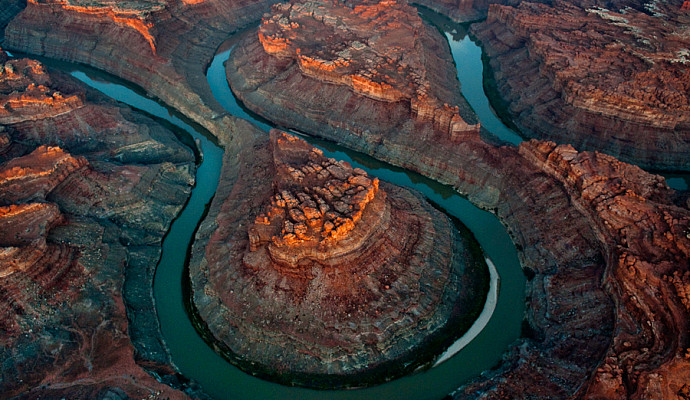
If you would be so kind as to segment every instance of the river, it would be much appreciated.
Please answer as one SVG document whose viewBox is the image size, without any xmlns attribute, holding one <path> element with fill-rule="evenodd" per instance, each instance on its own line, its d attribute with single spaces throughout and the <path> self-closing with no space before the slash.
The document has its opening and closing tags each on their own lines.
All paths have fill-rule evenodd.
<svg viewBox="0 0 690 400">
<path fill-rule="evenodd" d="M 175 363 L 184 375 L 200 383 L 204 390 L 216 399 L 379 399 L 383 398 L 414 399 L 440 399 L 470 379 L 498 364 L 507 347 L 519 336 L 524 312 L 524 292 L 525 278 L 521 271 L 516 250 L 507 233 L 495 216 L 479 209 L 457 194 L 451 187 L 437 183 L 420 175 L 376 160 L 332 143 L 307 137 L 308 142 L 322 149 L 327 156 L 345 160 L 384 180 L 418 190 L 447 213 L 456 217 L 472 231 L 486 255 L 496 265 L 492 273 L 500 276 L 500 291 L 496 285 L 489 297 L 494 296 L 491 312 L 480 317 L 481 326 L 474 326 L 471 340 L 466 336 L 459 341 L 464 347 L 445 362 L 433 368 L 374 387 L 354 390 L 320 391 L 282 386 L 247 375 L 230 364 L 212 350 L 197 333 L 186 315 L 182 285 L 185 262 L 194 232 L 215 192 L 222 163 L 223 151 L 203 129 L 161 103 L 146 96 L 142 90 L 105 73 L 74 64 L 56 62 L 54 66 L 67 71 L 80 80 L 110 97 L 168 122 L 196 140 L 203 155 L 203 161 L 198 167 L 196 184 L 188 203 L 173 224 L 163 243 L 163 252 L 155 278 L 154 291 L 162 331 Z M 446 32 L 456 65 L 464 96 L 477 114 L 484 128 L 504 142 L 517 146 L 523 139 L 495 114 L 483 86 L 482 50 L 465 33 L 464 26 L 447 27 Z M 271 128 L 267 122 L 258 120 L 239 105 L 227 86 L 223 64 L 231 50 L 225 48 L 220 50 L 209 67 L 207 77 L 214 95 L 224 108 L 232 114 L 251 121 L 265 130 Z M 688 174 L 667 174 L 668 184 L 677 189 L 688 190 Z"/>
<path fill-rule="evenodd" d="M 101 72 L 75 64 L 50 62 L 88 85 L 115 99 L 170 123 L 196 140 L 204 159 L 197 169 L 197 182 L 188 203 L 173 224 L 163 243 L 163 253 L 155 278 L 154 291 L 161 328 L 175 363 L 184 375 L 200 383 L 206 392 L 219 399 L 379 399 L 383 398 L 440 399 L 468 380 L 498 364 L 509 345 L 519 336 L 524 312 L 524 292 L 525 278 L 521 271 L 516 250 L 505 229 L 495 216 L 474 206 L 451 188 L 409 171 L 376 160 L 368 156 L 322 140 L 306 138 L 312 144 L 322 149 L 327 156 L 345 160 L 384 180 L 418 190 L 447 213 L 456 217 L 471 230 L 495 268 L 492 272 L 494 285 L 488 306 L 475 327 L 456 344 L 461 350 L 436 367 L 370 388 L 353 390 L 321 391 L 283 386 L 253 377 L 235 368 L 212 350 L 196 332 L 185 311 L 182 285 L 185 262 L 194 232 L 215 192 L 221 168 L 223 151 L 205 131 L 161 103 L 145 95 L 141 89 Z M 239 106 L 227 85 L 223 65 L 229 54 L 229 50 L 223 50 L 216 55 L 208 70 L 208 81 L 216 98 L 232 114 L 250 120 L 265 130 L 271 127 L 264 121 L 259 121 Z M 466 37 L 458 41 L 449 36 L 454 55 L 463 52 L 461 60 L 456 57 L 460 72 L 473 74 L 468 77 L 460 74 L 459 78 L 472 80 L 482 76 L 481 50 Z M 508 132 L 493 131 L 488 122 L 490 117 L 478 112 L 483 125 L 505 141 L 515 142 L 514 132 L 500 123 L 494 114 L 493 121 Z M 475 110 L 481 109 L 477 102 L 485 102 L 484 111 L 492 112 L 480 86 L 469 86 L 473 93 L 464 93 Z M 501 283 L 498 291 L 498 275 Z"/>
</svg>

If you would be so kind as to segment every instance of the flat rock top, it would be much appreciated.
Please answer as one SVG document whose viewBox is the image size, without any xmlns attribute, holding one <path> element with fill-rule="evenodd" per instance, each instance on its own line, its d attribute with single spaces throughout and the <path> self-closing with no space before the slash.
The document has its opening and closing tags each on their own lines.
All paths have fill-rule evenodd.
<svg viewBox="0 0 690 400">
<path fill-rule="evenodd" d="M 415 8 L 404 3 L 391 0 L 358 2 L 354 4 L 328 0 L 318 0 L 296 3 L 281 3 L 274 6 L 273 13 L 264 17 L 258 34 L 265 50 L 272 55 L 297 59 L 303 71 L 331 77 L 335 81 L 349 81 L 350 85 L 364 92 L 378 90 L 388 100 L 397 100 L 428 92 L 428 87 L 419 37 L 424 25 Z"/>
<path fill-rule="evenodd" d="M 511 26 L 518 35 L 527 40 L 531 53 L 542 59 L 548 74 L 555 78 L 555 85 L 563 89 L 567 101 L 581 107 L 595 107 L 603 113 L 629 112 L 631 119 L 641 119 L 659 126 L 672 127 L 682 121 L 690 121 L 690 13 L 682 9 L 682 0 L 667 2 L 649 2 L 638 9 L 627 6 L 611 10 L 596 6 L 582 7 L 563 1 L 554 2 L 553 7 L 541 4 L 523 3 L 517 7 L 497 7 L 492 10 L 489 20 L 495 18 Z"/>
<path fill-rule="evenodd" d="M 274 130 L 265 145 L 255 146 L 251 163 L 243 163 L 236 182 L 217 198 L 223 206 L 213 206 L 209 219 L 215 222 L 212 230 L 199 229 L 209 240 L 197 237 L 194 256 L 190 268 L 194 300 L 201 318 L 232 360 L 251 372 L 292 384 L 334 387 L 365 385 L 401 374 L 428 360 L 467 328 L 457 328 L 458 318 L 474 319 L 485 299 L 481 259 L 478 263 L 449 219 L 429 204 L 420 195 L 368 176 L 364 171 L 327 157 L 300 138 Z M 198 245 L 203 247 L 204 262 L 199 259 Z"/>
<path fill-rule="evenodd" d="M 367 205 L 378 192 L 378 178 L 370 179 L 362 169 L 353 169 L 348 163 L 324 158 L 321 151 L 310 146 L 305 142 L 291 135 L 274 132 L 270 135 L 274 151 L 274 159 L 277 169 L 276 179 L 274 183 L 276 193 L 264 212 L 256 219 L 255 226 L 275 225 L 276 221 L 283 222 L 280 237 L 270 239 L 277 245 L 297 245 L 314 240 L 322 245 L 345 237 L 354 229 L 355 223 L 359 221 Z"/>
</svg>

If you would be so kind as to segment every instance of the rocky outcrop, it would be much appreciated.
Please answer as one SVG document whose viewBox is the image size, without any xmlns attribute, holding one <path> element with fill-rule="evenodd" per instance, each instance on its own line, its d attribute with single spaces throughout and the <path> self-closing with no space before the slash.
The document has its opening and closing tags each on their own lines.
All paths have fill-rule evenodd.
<svg viewBox="0 0 690 400">
<path fill-rule="evenodd" d="M 231 55 L 228 66 L 228 79 L 236 95 L 255 111 L 261 112 L 261 99 L 266 92 L 285 97 L 283 114 L 272 116 L 273 120 L 288 123 L 310 104 L 322 104 L 314 113 L 319 114 L 326 110 L 348 110 L 348 118 L 329 121 L 333 129 L 346 129 L 358 132 L 369 129 L 382 139 L 397 132 L 422 137 L 435 134 L 457 139 L 465 134 L 480 131 L 476 119 L 459 92 L 452 61 L 448 55 L 447 44 L 434 28 L 426 25 L 411 6 L 393 1 L 364 1 L 350 7 L 336 1 L 324 1 L 275 5 L 272 14 L 264 18 L 258 33 L 249 34 Z M 337 117 L 324 112 L 322 117 Z M 272 79 L 277 75 L 281 75 L 279 82 Z"/>
<path fill-rule="evenodd" d="M 472 28 L 490 58 L 499 93 L 508 103 L 510 113 L 526 135 L 537 138 L 546 138 L 561 143 L 570 143 L 579 148 L 598 150 L 650 169 L 690 169 L 690 90 L 687 64 L 690 60 L 687 30 L 689 16 L 681 10 L 681 0 L 639 5 L 635 2 L 626 2 L 611 10 L 591 2 L 575 3 L 555 0 L 551 6 L 523 2 L 519 7 L 492 6 L 487 21 Z"/>
<path fill-rule="evenodd" d="M 570 397 L 620 399 L 681 398 L 688 389 L 687 383 L 690 370 L 688 331 L 690 312 L 687 300 L 690 243 L 690 212 L 686 206 L 674 204 L 674 194 L 659 176 L 649 174 L 637 167 L 623 163 L 608 155 L 586 152 L 579 153 L 570 146 L 532 140 L 521 145 L 519 151 L 532 165 L 560 182 L 575 208 L 587 219 L 599 241 L 607 267 L 601 277 L 606 292 L 614 302 L 616 327 L 605 355 L 591 373 L 570 390 L 564 390 L 559 380 L 572 374 L 566 366 L 535 359 L 525 354 L 526 346 L 505 358 L 512 368 L 485 381 L 468 385 L 455 394 L 455 398 L 512 398 L 531 393 L 548 398 L 566 398 Z M 549 285 L 569 285 L 575 298 L 586 298 L 587 289 L 583 284 L 583 275 L 550 280 Z M 570 317 L 581 322 L 588 317 L 571 312 Z M 526 391 L 526 386 L 535 381 L 541 382 L 540 387 Z M 557 350 L 559 359 L 568 351 L 567 347 Z M 544 370 L 533 370 L 535 364 L 543 366 Z M 578 352 L 590 347 L 579 347 Z"/>
<path fill-rule="evenodd" d="M 237 134 L 233 118 L 225 116 L 225 112 L 212 96 L 204 75 L 207 64 L 220 44 L 233 32 L 259 19 L 275 0 L 239 0 L 229 1 L 211 0 L 197 1 L 175 0 L 136 1 L 29 0 L 26 8 L 11 21 L 5 31 L 7 48 L 94 66 L 142 87 L 150 94 L 162 100 L 213 133 L 224 142 L 228 142 L 233 134 Z"/>
<path fill-rule="evenodd" d="M 453 394 L 458 398 L 562 398 L 607 395 L 651 397 L 684 389 L 682 383 L 686 376 L 687 312 L 685 308 L 687 259 L 686 229 L 688 206 L 674 195 L 661 178 L 604 155 L 585 152 L 578 155 L 569 147 L 559 147 L 547 142 L 527 142 L 519 148 L 494 147 L 484 142 L 472 131 L 455 138 L 435 133 L 410 136 L 401 129 L 383 135 L 380 131 L 391 111 L 390 102 L 354 96 L 328 82 L 304 76 L 288 61 L 257 56 L 263 50 L 255 39 L 247 39 L 228 63 L 228 81 L 247 107 L 277 123 L 335 141 L 451 185 L 475 203 L 494 212 L 503 220 L 520 251 L 523 267 L 528 278 L 527 291 L 528 306 L 523 337 L 510 350 L 499 367 Z M 631 263 L 642 263 L 641 269 L 665 282 L 658 291 L 638 282 L 632 284 L 618 275 Z M 653 343 L 660 347 L 652 352 Z"/>
<path fill-rule="evenodd" d="M 1 373 L 0 391 L 6 398 L 59 398 L 166 397 L 180 399 L 188 396 L 158 381 L 138 364 L 144 364 L 150 372 L 169 383 L 178 380 L 156 325 L 147 331 L 128 324 L 128 317 L 156 319 L 151 290 L 154 267 L 160 254 L 160 244 L 169 224 L 185 202 L 193 183 L 194 157 L 191 151 L 180 144 L 171 132 L 148 118 L 104 100 L 98 94 L 83 90 L 69 77 L 47 71 L 38 61 L 27 59 L 9 59 L 2 52 L 0 80 L 0 101 L 4 106 L 0 115 L 3 142 L 0 157 L 0 325 L 4 331 L 0 342 Z M 147 279 L 138 282 L 141 308 L 130 308 L 131 292 L 123 288 L 134 264 L 150 265 Z"/>
<path fill-rule="evenodd" d="M 41 146 L 28 155 L 11 160 L 0 166 L 0 202 L 7 204 L 17 203 L 23 201 L 38 199 L 45 199 L 46 195 L 53 190 L 72 173 L 88 164 L 87 160 L 81 157 L 76 158 L 57 147 Z"/>
<path fill-rule="evenodd" d="M 249 372 L 285 383 L 326 388 L 367 385 L 407 373 L 437 355 L 470 325 L 483 306 L 488 285 L 486 265 L 469 240 L 456 231 L 451 221 L 417 194 L 370 177 L 346 163 L 325 158 L 321 152 L 296 137 L 273 130 L 269 142 L 258 138 L 251 152 L 242 152 L 240 160 L 225 165 L 221 185 L 196 238 L 190 268 L 194 304 L 198 313 L 226 357 Z"/>
<path fill-rule="evenodd" d="M 654 398 L 672 398 L 690 390 L 690 304 L 688 296 L 690 285 L 690 210 L 673 204 L 673 192 L 669 190 L 661 177 L 646 173 L 637 167 L 622 163 L 612 157 L 597 153 L 579 153 L 567 145 L 556 146 L 553 142 L 531 142 L 520 147 L 522 154 L 540 168 L 563 183 L 575 206 L 589 218 L 605 249 L 608 266 L 603 283 L 616 304 L 617 327 L 612 344 L 605 358 L 594 372 L 584 392 L 587 398 L 645 399 Z"/>
</svg>

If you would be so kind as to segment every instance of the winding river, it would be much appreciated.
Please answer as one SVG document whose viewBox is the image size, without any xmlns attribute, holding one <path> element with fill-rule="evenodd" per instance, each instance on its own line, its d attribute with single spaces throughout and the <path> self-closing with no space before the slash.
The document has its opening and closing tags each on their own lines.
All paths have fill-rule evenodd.
<svg viewBox="0 0 690 400">
<path fill-rule="evenodd" d="M 193 236 L 207 205 L 214 196 L 220 174 L 223 152 L 214 139 L 201 128 L 170 108 L 144 94 L 143 90 L 112 76 L 90 68 L 64 62 L 47 62 L 52 66 L 68 71 L 75 77 L 110 97 L 165 121 L 195 140 L 203 157 L 197 171 L 197 181 L 188 203 L 173 224 L 163 243 L 163 253 L 155 276 L 154 291 L 161 328 L 174 362 L 185 376 L 200 383 L 205 392 L 218 399 L 379 399 L 384 398 L 417 399 L 440 399 L 470 379 L 498 364 L 507 348 L 520 334 L 525 305 L 524 296 L 525 278 L 521 271 L 516 250 L 505 229 L 495 216 L 474 206 L 451 188 L 409 171 L 376 160 L 368 156 L 322 140 L 304 137 L 312 144 L 322 149 L 327 156 L 345 160 L 384 180 L 418 190 L 448 214 L 456 217 L 472 231 L 492 265 L 492 286 L 485 308 L 477 322 L 451 351 L 441 357 L 444 361 L 433 368 L 374 387 L 354 390 L 322 391 L 282 386 L 250 376 L 231 365 L 209 347 L 197 333 L 187 316 L 182 286 L 185 263 Z M 504 142 L 517 146 L 523 139 L 496 116 L 484 91 L 482 52 L 466 33 L 462 25 L 447 27 L 446 33 L 455 61 L 464 95 L 487 131 Z M 269 123 L 257 119 L 239 105 L 227 85 L 223 64 L 230 54 L 232 42 L 227 42 L 217 53 L 208 69 L 207 78 L 215 98 L 231 114 L 249 120 L 266 131 L 271 127 Z M 668 174 L 669 186 L 686 191 L 690 182 L 687 174 Z"/>
<path fill-rule="evenodd" d="M 223 151 L 205 131 L 166 106 L 146 96 L 142 90 L 106 74 L 78 65 L 61 63 L 73 76 L 110 97 L 168 122 L 192 137 L 197 143 L 204 158 L 197 171 L 197 183 L 185 208 L 174 222 L 163 243 L 163 254 L 155 276 L 154 293 L 162 331 L 175 363 L 184 375 L 200 383 L 206 392 L 218 399 L 378 399 L 383 398 L 440 399 L 468 380 L 496 365 L 510 344 L 519 336 L 524 312 L 524 292 L 525 278 L 521 271 L 516 250 L 505 229 L 495 216 L 474 206 L 451 188 L 409 171 L 398 168 L 326 141 L 305 137 L 310 143 L 322 149 L 327 156 L 345 160 L 384 180 L 418 190 L 447 213 L 457 218 L 471 230 L 487 256 L 494 264 L 492 290 L 482 315 L 468 333 L 455 344 L 453 350 L 442 357 L 445 361 L 432 368 L 375 387 L 354 390 L 322 391 L 282 386 L 253 377 L 238 370 L 213 351 L 196 332 L 186 314 L 182 284 L 185 262 L 194 232 L 215 192 L 221 168 Z M 495 116 L 481 86 L 482 72 L 481 49 L 466 36 L 459 38 L 456 32 L 448 35 L 466 97 L 478 114 L 483 125 L 492 133 L 507 142 L 518 143 L 521 139 Z M 231 114 L 247 119 L 266 130 L 271 127 L 265 122 L 257 120 L 238 105 L 227 84 L 223 64 L 231 51 L 226 48 L 218 52 L 208 69 L 207 78 L 215 97 Z M 497 283 L 500 274 L 500 291 Z"/>
</svg>

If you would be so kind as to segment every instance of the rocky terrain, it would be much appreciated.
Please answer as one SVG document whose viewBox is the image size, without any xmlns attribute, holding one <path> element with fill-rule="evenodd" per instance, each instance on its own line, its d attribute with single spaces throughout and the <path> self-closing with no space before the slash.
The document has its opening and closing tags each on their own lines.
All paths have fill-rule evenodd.
<svg viewBox="0 0 690 400">
<path fill-rule="evenodd" d="M 474 203 L 497 214 L 513 236 L 526 275 L 528 308 L 523 333 L 499 366 L 453 394 L 455 398 L 688 398 L 688 385 L 688 197 L 668 189 L 660 178 L 605 155 L 539 141 L 524 143 L 519 149 L 492 146 L 480 140 L 474 115 L 461 97 L 447 43 L 434 29 L 419 22 L 414 10 L 396 2 L 363 2 L 358 8 L 325 1 L 278 7 L 264 18 L 263 39 L 254 30 L 234 51 L 227 71 L 233 89 L 249 108 L 277 123 L 327 138 L 454 186 Z M 3 88 L 2 118 L 14 122 L 0 128 L 0 149 L 3 199 L 0 204 L 3 267 L 0 280 L 20 289 L 3 289 L 3 338 L 13 341 L 3 347 L 2 392 L 25 397 L 145 397 L 159 391 L 172 397 L 181 394 L 155 382 L 134 361 L 171 378 L 160 343 L 144 342 L 124 316 L 142 323 L 136 312 L 151 306 L 128 307 L 120 300 L 121 271 L 146 274 L 157 258 L 157 245 L 168 214 L 151 211 L 137 221 L 119 201 L 157 210 L 169 190 L 144 191 L 150 177 L 186 188 L 191 177 L 180 171 L 181 158 L 170 171 L 160 167 L 179 151 L 149 122 L 123 108 L 98 104 L 98 113 L 65 79 L 44 83 L 39 72 L 25 84 Z M 543 5 L 524 3 L 516 7 L 492 7 L 487 22 L 474 31 L 490 56 L 500 94 L 507 99 L 516 122 L 527 134 L 573 144 L 578 149 L 599 149 L 645 166 L 674 169 L 687 167 L 686 68 L 688 2 L 588 1 Z M 265 177 L 276 170 L 254 170 L 255 176 L 238 174 L 242 167 L 273 160 L 266 143 L 256 139 L 251 129 L 227 116 L 212 97 L 204 76 L 205 65 L 229 32 L 258 18 L 272 2 L 168 1 L 132 2 L 31 0 L 23 12 L 21 1 L 0 0 L 0 27 L 11 20 L 5 32 L 6 46 L 95 66 L 138 84 L 210 131 L 227 147 L 218 199 L 234 199 L 245 206 L 257 193 L 232 193 L 236 181 Z M 203 251 L 215 238 L 236 236 L 245 248 L 249 266 L 279 265 L 278 272 L 291 274 L 281 298 L 297 298 L 299 283 L 311 274 L 281 250 L 281 242 L 297 240 L 304 252 L 318 256 L 328 217 L 317 217 L 314 227 L 306 223 L 308 203 L 293 219 L 272 186 L 266 188 L 241 229 L 231 230 L 235 219 L 216 225 L 210 217 L 199 234 L 195 256 L 211 261 L 234 256 L 244 267 L 246 256 L 219 246 L 212 257 Z M 395 191 L 369 179 L 363 193 L 376 192 L 365 210 L 384 192 L 389 202 Z M 471 7 L 466 1 L 429 4 L 448 14 Z M 356 209 L 340 218 L 345 234 L 356 234 Z M 3 60 L 3 74 L 33 74 L 33 68 L 10 66 Z M 209 212 L 213 216 L 232 209 L 218 200 Z M 92 358 L 93 350 L 107 348 L 112 359 Z M 132 133 L 117 122 L 123 118 L 141 128 Z M 56 331 L 39 330 L 48 323 L 70 328 Z M 220 304 L 197 302 L 200 313 Z M 73 124 L 96 129 L 52 129 Z M 311 46 L 304 36 L 320 40 L 321 49 Z M 159 154 L 158 162 L 144 162 L 148 153 Z M 33 177 L 24 185 L 16 171 Z M 93 132 L 118 131 L 118 135 L 89 135 Z M 269 213 L 272 202 L 285 216 Z M 472 8 L 484 9 L 484 2 L 472 2 Z M 414 51 L 400 51 L 395 44 L 407 46 Z M 210 330 L 220 320 L 207 319 Z"/>
<path fill-rule="evenodd" d="M 179 381 L 159 333 L 152 294 L 153 270 L 160 254 L 160 243 L 171 221 L 184 204 L 194 181 L 194 154 L 180 144 L 171 132 L 147 118 L 82 89 L 70 77 L 48 72 L 42 64 L 30 59 L 10 59 L 0 50 L 0 238 L 0 327 L 2 331 L 0 354 L 0 392 L 3 398 L 154 398 L 158 397 L 187 398 L 184 394 L 153 378 L 151 372 L 170 385 Z M 130 325 L 128 320 L 150 320 L 147 324 Z"/>
<path fill-rule="evenodd" d="M 526 397 L 559 398 L 583 396 L 654 397 L 661 393 L 682 392 L 687 369 L 686 363 L 688 312 L 684 293 L 687 289 L 687 201 L 674 195 L 661 178 L 599 153 L 578 153 L 571 147 L 558 147 L 546 141 L 521 144 L 520 149 L 490 146 L 472 131 L 457 135 L 408 133 L 401 129 L 381 135 L 380 126 L 386 126 L 390 102 L 359 97 L 357 102 L 344 100 L 355 97 L 355 90 L 348 85 L 301 72 L 293 59 L 261 55 L 261 41 L 248 37 L 228 64 L 228 81 L 249 108 L 272 121 L 327 138 L 449 184 L 481 206 L 494 211 L 504 222 L 521 252 L 523 267 L 528 278 L 528 311 L 524 336 L 506 356 L 500 368 L 454 394 L 459 398 L 522 398 Z M 635 279 L 621 277 L 635 263 L 657 282 L 666 281 L 655 293 Z"/>
<path fill-rule="evenodd" d="M 223 141 L 228 140 L 235 128 L 233 118 L 223 115 L 224 111 L 212 96 L 204 75 L 207 64 L 220 44 L 233 32 L 257 20 L 275 0 L 240 0 L 232 1 L 210 0 L 97 1 L 87 0 L 29 0 L 23 10 L 10 21 L 5 31 L 5 48 L 85 64 L 101 69 L 144 88 L 148 93 L 162 100 L 211 132 Z M 21 1 L 4 0 L 8 5 L 17 8 Z"/>
<path fill-rule="evenodd" d="M 472 239 L 456 231 L 452 222 L 418 195 L 372 177 L 346 163 L 327 158 L 300 138 L 273 130 L 269 142 L 263 137 L 236 163 L 226 163 L 219 191 L 196 238 L 190 270 L 194 302 L 198 313 L 229 359 L 249 372 L 286 383 L 319 387 L 362 386 L 408 373 L 422 363 L 430 361 L 467 328 L 481 311 L 488 288 L 488 271 Z"/>
<path fill-rule="evenodd" d="M 689 312 L 687 294 L 689 282 L 690 216 L 688 197 L 680 198 L 665 185 L 662 178 L 603 154 L 586 152 L 579 153 L 570 146 L 532 140 L 519 146 L 519 155 L 559 183 L 572 205 L 567 207 L 578 213 L 577 219 L 596 237 L 596 244 L 590 242 L 590 251 L 600 252 L 597 262 L 603 269 L 579 269 L 568 263 L 560 264 L 555 276 L 540 276 L 538 271 L 528 285 L 530 329 L 521 343 L 506 355 L 501 368 L 454 393 L 454 398 L 514 398 L 531 395 L 543 398 L 642 399 L 687 397 L 690 360 L 688 353 Z M 595 352 L 590 331 L 594 321 L 613 325 L 613 329 L 598 338 L 600 346 L 608 347 L 605 353 L 599 353 L 595 367 L 578 376 L 580 365 L 572 363 L 572 358 Z M 571 308 L 576 302 L 591 301 L 593 293 L 608 296 L 614 303 L 612 320 L 599 310 Z M 581 324 L 566 341 L 553 343 L 560 324 L 572 327 Z M 531 284 L 537 293 L 543 291 L 541 300 L 529 291 Z M 552 291 L 562 285 L 568 286 L 567 293 Z"/>
<path fill-rule="evenodd" d="M 253 111 L 267 115 L 270 107 L 270 120 L 285 126 L 310 120 L 328 121 L 327 131 L 335 135 L 347 131 L 381 142 L 392 135 L 413 135 L 421 138 L 436 135 L 457 139 L 466 133 L 480 131 L 475 117 L 457 89 L 457 81 L 446 40 L 432 27 L 424 23 L 414 8 L 402 2 L 388 1 L 365 1 L 352 6 L 329 0 L 276 5 L 271 15 L 264 18 L 258 32 L 249 33 L 232 54 L 228 64 L 228 78 L 234 93 Z M 271 102 L 280 102 L 281 108 L 271 107 Z M 338 113 L 325 113 L 324 110 L 338 110 Z M 268 93 L 272 99 L 265 100 Z"/>
<path fill-rule="evenodd" d="M 572 144 L 578 148 L 602 151 L 646 168 L 657 169 L 686 170 L 690 168 L 690 60 L 688 32 L 690 14 L 683 10 L 683 1 L 677 0 L 666 2 L 598 2 L 578 2 L 554 1 L 552 6 L 523 2 L 517 7 L 491 6 L 487 21 L 472 27 L 472 31 L 480 40 L 490 60 L 499 93 L 507 103 L 509 112 L 523 132 L 528 136 Z"/>
</svg>

